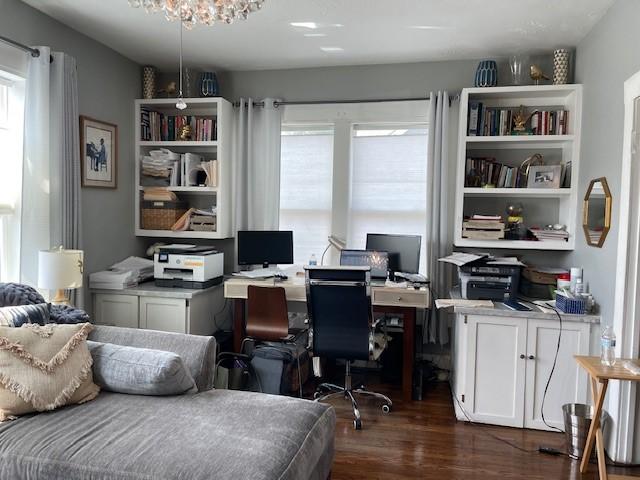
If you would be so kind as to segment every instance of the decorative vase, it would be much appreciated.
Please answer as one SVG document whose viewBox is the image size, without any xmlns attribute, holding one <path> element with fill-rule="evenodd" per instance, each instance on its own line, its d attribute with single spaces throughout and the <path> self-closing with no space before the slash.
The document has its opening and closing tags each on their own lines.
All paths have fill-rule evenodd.
<svg viewBox="0 0 640 480">
<path fill-rule="evenodd" d="M 202 97 L 211 97 L 219 95 L 219 86 L 217 78 L 214 72 L 203 72 L 202 74 L 200 86 L 200 92 Z"/>
<path fill-rule="evenodd" d="M 554 65 L 553 72 L 553 84 L 565 84 L 570 83 L 570 67 L 571 51 L 567 49 L 556 49 L 553 54 L 554 56 L 553 61 Z"/>
<path fill-rule="evenodd" d="M 196 91 L 197 76 L 198 72 L 194 69 L 189 67 L 185 67 L 183 73 L 183 77 L 184 89 L 183 96 L 187 98 L 193 98 L 197 96 Z"/>
<path fill-rule="evenodd" d="M 497 65 L 496 61 L 492 60 L 484 60 L 479 63 L 476 71 L 474 83 L 474 87 L 492 87 L 497 86 Z"/>
<path fill-rule="evenodd" d="M 156 75 L 157 71 L 155 67 L 151 66 L 144 66 L 142 72 L 142 91 L 144 99 L 151 99 L 155 98 L 156 94 Z"/>
<path fill-rule="evenodd" d="M 509 64 L 511 76 L 511 84 L 515 86 L 525 85 L 525 76 L 526 70 L 528 63 L 528 56 L 519 54 L 515 54 L 509 58 Z"/>
</svg>

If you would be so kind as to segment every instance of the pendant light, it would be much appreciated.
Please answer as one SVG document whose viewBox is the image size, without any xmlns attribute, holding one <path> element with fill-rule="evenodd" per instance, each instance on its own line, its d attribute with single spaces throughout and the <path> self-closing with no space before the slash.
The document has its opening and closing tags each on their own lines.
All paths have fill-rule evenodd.
<svg viewBox="0 0 640 480">
<path fill-rule="evenodd" d="M 175 105 L 177 109 L 182 110 L 186 109 L 187 105 L 183 98 L 183 22 L 181 19 L 179 23 L 180 33 L 180 42 L 179 49 L 180 47 L 179 58 L 179 94 L 178 99 Z"/>
</svg>

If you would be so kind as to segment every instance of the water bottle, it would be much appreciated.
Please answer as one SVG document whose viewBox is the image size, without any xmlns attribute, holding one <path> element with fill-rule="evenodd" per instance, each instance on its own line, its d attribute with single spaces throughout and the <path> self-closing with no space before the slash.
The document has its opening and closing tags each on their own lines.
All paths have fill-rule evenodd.
<svg viewBox="0 0 640 480">
<path fill-rule="evenodd" d="M 605 366 L 611 367 L 615 364 L 616 360 L 615 354 L 616 338 L 615 334 L 611 325 L 609 325 L 604 328 L 601 338 L 601 364 Z"/>
<path fill-rule="evenodd" d="M 317 266 L 318 263 L 315 254 L 312 254 L 309 260 L 309 266 Z"/>
</svg>

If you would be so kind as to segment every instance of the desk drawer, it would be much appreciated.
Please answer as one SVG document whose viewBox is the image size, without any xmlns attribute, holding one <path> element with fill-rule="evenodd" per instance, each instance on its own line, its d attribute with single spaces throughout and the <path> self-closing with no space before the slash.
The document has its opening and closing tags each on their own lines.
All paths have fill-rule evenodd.
<svg viewBox="0 0 640 480">
<path fill-rule="evenodd" d="M 372 292 L 372 305 L 409 307 L 420 308 L 428 308 L 428 297 L 429 293 L 426 291 L 420 291 L 404 289 L 391 289 L 379 290 L 374 288 Z"/>
</svg>

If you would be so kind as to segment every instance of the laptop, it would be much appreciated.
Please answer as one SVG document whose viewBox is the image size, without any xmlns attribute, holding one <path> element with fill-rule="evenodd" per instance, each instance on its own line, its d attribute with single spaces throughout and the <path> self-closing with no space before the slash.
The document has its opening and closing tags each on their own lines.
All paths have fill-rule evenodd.
<svg viewBox="0 0 640 480">
<path fill-rule="evenodd" d="M 367 266 L 371 267 L 371 283 L 375 285 L 384 285 L 388 276 L 389 260 L 388 253 L 384 252 L 369 250 L 360 250 L 346 249 L 341 251 L 340 262 L 340 266 Z"/>
</svg>

